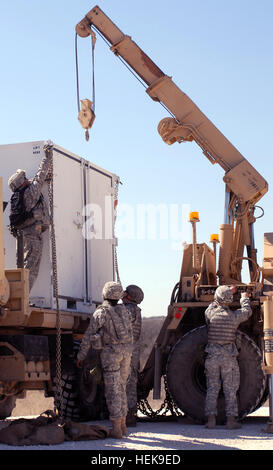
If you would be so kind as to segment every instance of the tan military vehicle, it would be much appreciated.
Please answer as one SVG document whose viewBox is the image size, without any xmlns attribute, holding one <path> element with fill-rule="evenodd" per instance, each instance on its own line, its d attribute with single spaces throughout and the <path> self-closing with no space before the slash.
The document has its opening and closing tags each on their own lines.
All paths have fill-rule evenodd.
<svg viewBox="0 0 273 470">
<path fill-rule="evenodd" d="M 150 391 L 154 389 L 154 398 L 159 398 L 161 381 L 165 378 L 169 400 L 175 407 L 194 419 L 203 421 L 206 386 L 204 371 L 205 348 L 207 337 L 204 315 L 204 311 L 212 300 L 218 284 L 238 285 L 238 292 L 234 299 L 233 308 L 238 308 L 240 292 L 247 289 L 250 294 L 253 314 L 249 320 L 241 325 L 238 335 L 239 361 L 241 376 L 239 395 L 239 418 L 244 417 L 263 404 L 268 394 L 268 378 L 272 378 L 272 358 L 273 322 L 272 318 L 273 270 L 273 233 L 265 233 L 264 238 L 264 261 L 262 267 L 258 266 L 256 249 L 254 245 L 254 224 L 257 216 L 256 205 L 268 189 L 267 182 L 202 112 L 195 104 L 138 46 L 129 36 L 124 34 L 99 7 L 95 6 L 76 26 L 76 33 L 81 37 L 93 36 L 93 50 L 95 33 L 103 37 L 113 53 L 121 59 L 145 86 L 147 94 L 155 101 L 163 105 L 170 115 L 159 123 L 158 131 L 164 141 L 170 145 L 176 142 L 195 142 L 212 165 L 218 163 L 224 171 L 224 180 L 226 191 L 224 222 L 220 227 L 220 237 L 214 234 L 211 239 L 213 249 L 205 243 L 196 243 L 196 225 L 199 221 L 199 213 L 191 213 L 189 219 L 193 234 L 192 243 L 184 250 L 180 278 L 173 290 L 167 316 L 147 362 L 140 375 L 139 382 L 139 404 L 142 410 Z M 90 128 L 94 119 L 94 111 L 91 100 L 83 100 L 85 109 L 89 106 L 89 119 L 84 119 L 80 111 L 79 119 L 86 130 Z M 241 277 L 243 260 L 248 263 L 250 283 L 244 284 Z M 219 399 L 219 421 L 224 417 L 224 394 Z M 216 253 L 219 241 L 219 262 L 216 266 Z"/>
<path fill-rule="evenodd" d="M 95 401 L 91 390 L 91 402 L 87 385 L 91 376 L 92 362 L 81 372 L 75 367 L 75 358 L 82 335 L 89 323 L 90 316 L 102 301 L 102 290 L 104 283 L 115 278 L 115 244 L 114 231 L 117 176 L 54 144 L 52 151 L 52 178 L 45 182 L 42 191 L 50 209 L 51 227 L 43 233 L 43 248 L 38 277 L 29 293 L 29 271 L 22 267 L 19 237 L 14 237 L 9 231 L 11 190 L 8 186 L 8 177 L 19 167 L 26 168 L 28 177 L 33 177 L 45 152 L 43 141 L 0 145 L 1 160 L 6 162 L 3 166 L 0 191 L 0 205 L 4 202 L 5 210 L 0 212 L 0 419 L 10 415 L 17 398 L 23 398 L 27 390 L 42 390 L 46 396 L 55 398 L 55 407 L 64 415 L 77 420 L 87 404 L 90 416 L 97 412 L 97 403 L 103 396 L 103 392 L 97 394 Z M 100 210 L 101 228 L 93 219 L 92 213 Z"/>
</svg>

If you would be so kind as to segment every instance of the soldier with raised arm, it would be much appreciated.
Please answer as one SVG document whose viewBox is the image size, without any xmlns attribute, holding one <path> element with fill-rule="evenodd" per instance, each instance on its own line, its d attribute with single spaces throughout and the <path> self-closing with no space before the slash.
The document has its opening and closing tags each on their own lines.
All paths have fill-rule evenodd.
<svg viewBox="0 0 273 470">
<path fill-rule="evenodd" d="M 47 177 L 48 177 L 52 161 L 53 143 L 48 140 L 43 147 L 45 154 L 41 162 L 37 172 L 32 180 L 27 179 L 25 170 L 19 169 L 9 179 L 8 183 L 10 188 L 13 193 L 11 197 L 10 224 L 10 231 L 17 239 L 17 267 L 18 265 L 18 239 L 22 238 L 23 248 L 23 267 L 29 270 L 29 289 L 31 289 L 38 275 L 43 247 L 42 233 L 47 230 L 50 224 L 50 219 L 48 207 L 42 193 L 42 188 Z"/>
<path fill-rule="evenodd" d="M 238 413 L 237 393 L 240 383 L 240 373 L 237 359 L 238 353 L 235 341 L 236 339 L 236 332 L 239 325 L 250 317 L 252 313 L 249 296 L 246 292 L 242 293 L 240 301 L 241 309 L 233 311 L 228 307 L 233 300 L 233 295 L 236 290 L 236 286 L 231 287 L 227 286 L 221 286 L 216 289 L 214 299 L 205 312 L 205 317 L 208 328 L 208 343 L 206 347 L 207 356 L 205 362 L 205 369 L 207 385 L 207 390 L 205 406 L 205 413 L 208 418 L 206 428 L 214 428 L 216 424 L 217 406 L 218 395 L 222 384 L 225 397 L 225 404 L 227 420 L 226 428 L 231 429 L 241 428 L 241 426 L 236 420 Z"/>
</svg>

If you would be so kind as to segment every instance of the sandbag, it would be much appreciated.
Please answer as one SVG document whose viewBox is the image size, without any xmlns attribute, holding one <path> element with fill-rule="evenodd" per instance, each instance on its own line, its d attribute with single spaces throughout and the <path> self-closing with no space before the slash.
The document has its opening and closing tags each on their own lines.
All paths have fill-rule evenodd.
<svg viewBox="0 0 273 470">
<path fill-rule="evenodd" d="M 110 431 L 107 427 L 99 425 L 91 425 L 84 423 L 75 423 L 70 420 L 62 423 L 57 415 L 49 409 L 38 417 L 29 419 L 25 418 L 20 418 L 11 422 L 8 426 L 0 430 L 0 442 L 6 444 L 14 446 L 43 445 L 56 445 L 66 441 L 75 441 L 86 440 L 103 439 L 109 436 Z"/>
<path fill-rule="evenodd" d="M 56 415 L 53 412 L 47 411 L 36 418 L 30 419 L 22 418 L 12 421 L 9 425 L 0 431 L 0 442 L 10 445 L 22 446 L 29 445 L 53 445 L 62 443 L 65 439 L 65 436 L 63 428 L 59 423 Z"/>
<path fill-rule="evenodd" d="M 64 426 L 65 440 L 68 441 L 92 440 L 97 439 L 103 439 L 109 436 L 110 432 L 110 429 L 104 426 L 100 425 L 91 425 L 84 423 L 76 423 L 72 421 L 67 421 Z"/>
</svg>

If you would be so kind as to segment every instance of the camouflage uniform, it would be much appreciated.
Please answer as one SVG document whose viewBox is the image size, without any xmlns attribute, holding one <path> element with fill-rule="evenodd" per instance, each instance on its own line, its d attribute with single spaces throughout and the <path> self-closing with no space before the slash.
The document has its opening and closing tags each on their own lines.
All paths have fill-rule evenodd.
<svg viewBox="0 0 273 470">
<path fill-rule="evenodd" d="M 137 403 L 137 388 L 138 374 L 140 367 L 140 343 L 141 325 L 142 321 L 141 316 L 141 309 L 133 302 L 126 302 L 125 306 L 129 313 L 132 322 L 133 334 L 133 346 L 131 362 L 131 366 L 129 378 L 127 384 L 127 392 L 128 408 L 131 409 L 136 407 Z"/>
<path fill-rule="evenodd" d="M 126 416 L 127 410 L 126 384 L 129 375 L 133 340 L 131 322 L 126 309 L 123 304 L 112 305 L 108 300 L 104 300 L 101 306 L 98 307 L 90 320 L 90 323 L 83 337 L 81 345 L 77 358 L 81 361 L 85 359 L 92 344 L 100 336 L 102 344 L 102 349 L 100 354 L 105 388 L 105 396 L 109 412 L 110 420 L 117 420 Z M 113 285 L 118 283 L 109 283 Z"/>
<path fill-rule="evenodd" d="M 42 187 L 48 174 L 49 168 L 52 161 L 52 145 L 45 145 L 46 152 L 41 162 L 37 172 L 33 179 L 27 184 L 24 170 L 18 170 L 9 180 L 9 185 L 13 192 L 24 190 L 23 201 L 26 212 L 31 212 L 31 216 L 22 223 L 16 227 L 18 234 L 22 233 L 23 237 L 24 264 L 24 268 L 29 269 L 29 289 L 31 289 L 38 275 L 42 252 L 43 243 L 42 236 L 42 232 L 46 230 L 50 224 L 50 218 L 47 205 L 42 196 L 41 198 Z M 25 183 L 26 187 L 21 185 Z"/>
<path fill-rule="evenodd" d="M 142 322 L 141 311 L 137 304 L 141 303 L 144 297 L 142 289 L 135 285 L 129 285 L 125 290 L 123 298 L 123 302 L 128 312 L 132 322 L 133 334 L 133 346 L 131 364 L 130 374 L 127 385 L 127 394 L 128 406 L 130 413 L 127 418 L 127 422 L 132 425 L 134 421 L 134 415 L 136 418 L 137 404 L 137 389 L 138 375 L 140 367 L 140 339 Z"/>
<path fill-rule="evenodd" d="M 231 289 L 227 286 L 221 286 L 216 290 L 215 299 L 210 305 L 205 312 L 205 316 L 208 327 L 208 343 L 206 347 L 207 357 L 205 363 L 205 370 L 207 382 L 207 392 L 205 406 L 205 414 L 208 416 L 217 414 L 217 404 L 218 396 L 222 381 L 225 400 L 226 416 L 235 417 L 238 415 L 237 393 L 240 383 L 240 376 L 238 363 L 237 359 L 238 353 L 235 342 L 237 328 L 239 324 L 247 320 L 252 313 L 249 297 L 243 297 L 240 299 L 241 309 L 232 312 L 227 305 L 232 302 L 233 296 Z"/>
</svg>

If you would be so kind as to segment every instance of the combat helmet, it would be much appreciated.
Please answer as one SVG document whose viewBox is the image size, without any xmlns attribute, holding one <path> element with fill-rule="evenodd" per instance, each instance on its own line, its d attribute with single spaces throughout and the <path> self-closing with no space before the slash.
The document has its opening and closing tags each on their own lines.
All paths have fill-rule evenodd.
<svg viewBox="0 0 273 470">
<path fill-rule="evenodd" d="M 118 300 L 122 298 L 123 292 L 123 290 L 121 284 L 118 282 L 113 281 L 109 281 L 107 282 L 106 282 L 103 288 L 102 293 L 104 299 L 114 300 Z"/>
<path fill-rule="evenodd" d="M 141 288 L 135 285 L 130 285 L 126 287 L 125 292 L 138 304 L 140 304 L 144 298 L 144 294 Z"/>
<path fill-rule="evenodd" d="M 228 286 L 223 285 L 218 287 L 215 292 L 214 299 L 220 304 L 230 304 L 233 300 L 233 294 L 231 288 Z"/>
<path fill-rule="evenodd" d="M 9 178 L 8 183 L 9 186 L 12 191 L 15 192 L 24 182 L 26 178 L 26 175 L 25 170 L 19 169 L 18 169 L 15 174 L 14 174 Z"/>
</svg>

